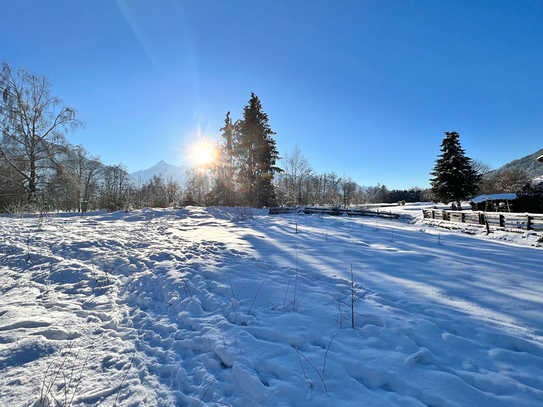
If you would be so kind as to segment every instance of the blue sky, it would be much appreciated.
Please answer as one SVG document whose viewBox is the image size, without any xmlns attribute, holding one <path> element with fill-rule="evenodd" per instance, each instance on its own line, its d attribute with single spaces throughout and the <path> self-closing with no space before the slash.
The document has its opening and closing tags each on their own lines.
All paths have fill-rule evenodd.
<svg viewBox="0 0 543 407">
<path fill-rule="evenodd" d="M 389 188 L 426 187 L 445 131 L 458 131 L 467 155 L 497 167 L 543 148 L 543 1 L 433 1 L 413 0 L 335 1 L 249 0 L 242 1 L 58 0 L 52 1 L 0 0 L 0 58 L 50 78 L 53 92 L 76 110 L 86 126 L 68 137 L 73 144 L 81 144 L 108 164 L 124 163 L 131 172 L 150 167 L 162 159 L 174 165 L 191 164 L 190 148 L 203 140 L 216 139 L 228 110 L 236 120 L 253 91 L 259 96 L 270 121 L 281 155 L 298 145 L 317 173 L 334 171 L 339 175 L 348 174 L 361 185 L 385 184 Z"/>
</svg>

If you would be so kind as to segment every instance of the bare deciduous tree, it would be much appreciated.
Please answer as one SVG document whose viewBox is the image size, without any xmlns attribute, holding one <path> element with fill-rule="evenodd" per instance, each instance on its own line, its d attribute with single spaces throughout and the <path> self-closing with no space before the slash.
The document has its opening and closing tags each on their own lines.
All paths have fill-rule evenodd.
<svg viewBox="0 0 543 407">
<path fill-rule="evenodd" d="M 351 177 L 344 174 L 342 178 L 341 179 L 341 188 L 343 196 L 343 205 L 348 206 L 351 202 L 357 189 L 357 184 L 353 181 Z"/>
<path fill-rule="evenodd" d="M 62 146 L 66 145 L 64 134 L 77 128 L 82 124 L 76 117 L 75 109 L 64 105 L 60 99 L 50 94 L 50 82 L 46 77 L 34 75 L 21 67 L 15 72 L 9 64 L 4 61 L 0 75 L 0 132 L 2 138 L 0 142 L 0 166 L 5 170 L 0 175 L 4 181 L 13 186 L 13 190 L 24 191 L 27 200 L 32 201 L 46 186 L 52 174 L 60 165 L 56 157 L 62 153 Z"/>
<path fill-rule="evenodd" d="M 285 153 L 283 161 L 285 175 L 282 177 L 281 186 L 285 199 L 289 205 L 298 204 L 307 204 L 307 189 L 309 178 L 312 174 L 312 169 L 307 159 L 302 153 L 297 144 L 292 153 Z"/>
<path fill-rule="evenodd" d="M 100 175 L 100 170 L 104 167 L 99 158 L 90 156 L 87 151 L 83 146 L 79 145 L 72 150 L 70 149 L 67 154 L 68 156 L 64 165 L 65 171 L 62 171 L 68 179 L 67 182 L 71 184 L 75 202 L 75 206 L 82 212 L 85 212 L 92 197 L 97 188 Z"/>
</svg>

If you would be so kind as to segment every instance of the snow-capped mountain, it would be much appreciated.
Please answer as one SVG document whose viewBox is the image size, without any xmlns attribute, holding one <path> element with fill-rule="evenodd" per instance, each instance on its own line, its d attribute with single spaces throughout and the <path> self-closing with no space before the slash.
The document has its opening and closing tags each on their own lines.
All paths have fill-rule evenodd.
<svg viewBox="0 0 543 407">
<path fill-rule="evenodd" d="M 137 185 L 141 182 L 146 182 L 152 179 L 154 175 L 161 176 L 167 182 L 170 178 L 179 183 L 179 185 L 184 186 L 186 179 L 186 171 L 190 168 L 184 165 L 178 166 L 169 164 L 162 160 L 152 167 L 147 169 L 134 172 L 130 174 L 131 181 Z"/>
</svg>

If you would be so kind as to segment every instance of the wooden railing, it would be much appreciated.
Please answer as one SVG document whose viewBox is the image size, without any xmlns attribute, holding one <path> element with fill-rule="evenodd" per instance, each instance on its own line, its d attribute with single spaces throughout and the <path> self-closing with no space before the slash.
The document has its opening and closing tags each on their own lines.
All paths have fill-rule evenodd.
<svg viewBox="0 0 543 407">
<path fill-rule="evenodd" d="M 307 206 L 302 208 L 282 207 L 269 208 L 269 214 L 277 214 L 290 213 L 300 209 L 307 214 L 324 214 L 340 216 L 345 214 L 349 216 L 368 216 L 392 219 L 399 219 L 401 216 L 395 213 L 378 211 L 373 211 L 362 209 L 355 209 L 335 207 L 319 207 Z"/>
<path fill-rule="evenodd" d="M 498 228 L 515 229 L 539 231 L 543 231 L 543 215 L 490 212 L 468 211 L 455 211 L 431 209 L 423 209 L 423 215 L 425 219 L 432 219 L 469 224 L 482 225 Z"/>
<path fill-rule="evenodd" d="M 300 208 L 294 207 L 273 207 L 269 208 L 269 214 L 283 214 L 292 213 L 299 209 Z"/>
</svg>

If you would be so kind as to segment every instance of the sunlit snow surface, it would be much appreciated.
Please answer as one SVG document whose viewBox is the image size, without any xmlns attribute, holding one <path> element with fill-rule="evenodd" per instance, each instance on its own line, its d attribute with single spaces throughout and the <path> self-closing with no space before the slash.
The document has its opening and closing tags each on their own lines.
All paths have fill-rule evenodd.
<svg viewBox="0 0 543 407">
<path fill-rule="evenodd" d="M 486 237 L 453 232 L 410 220 L 306 216 L 294 214 L 270 216 L 257 211 L 253 219 L 240 220 L 231 208 L 188 208 L 179 210 L 146 210 L 127 213 L 91 213 L 81 217 L 69 214 L 46 218 L 38 229 L 38 219 L 0 217 L 0 406 L 109 406 L 206 406 L 543 406 L 543 250 L 532 246 L 541 236 L 498 232 Z M 364 285 L 367 295 L 355 303 L 355 330 L 351 329 L 349 308 L 341 304 L 341 317 L 335 297 L 346 302 L 345 279 L 350 279 L 351 265 L 356 282 Z M 421 208 L 406 206 L 400 210 L 418 217 Z"/>
</svg>

